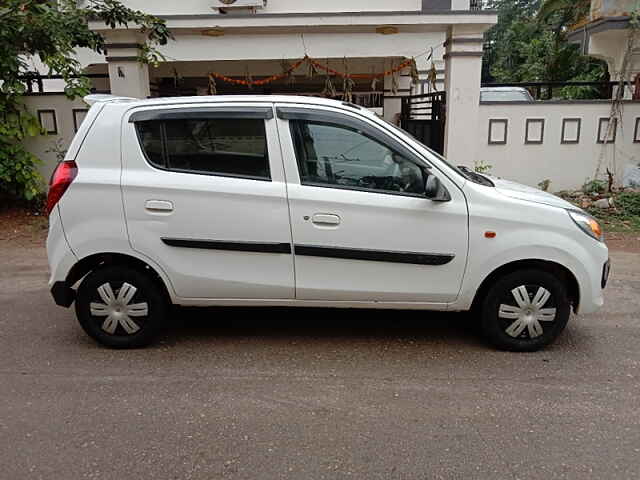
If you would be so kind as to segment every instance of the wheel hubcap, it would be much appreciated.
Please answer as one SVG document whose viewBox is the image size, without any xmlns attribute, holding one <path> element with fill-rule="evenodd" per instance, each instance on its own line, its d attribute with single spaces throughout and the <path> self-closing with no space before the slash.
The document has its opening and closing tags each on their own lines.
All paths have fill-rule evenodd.
<svg viewBox="0 0 640 480">
<path fill-rule="evenodd" d="M 556 315 L 556 308 L 552 307 L 552 298 L 551 294 L 548 290 L 541 286 L 522 285 L 511 290 L 511 296 L 516 304 L 504 303 L 500 304 L 498 314 L 499 318 L 507 320 L 505 332 L 513 338 L 528 337 L 532 339 L 539 337 L 545 332 L 542 323 L 555 321 Z"/>
<path fill-rule="evenodd" d="M 98 317 L 106 317 L 102 324 L 102 330 L 113 335 L 119 326 L 129 335 L 135 334 L 141 329 L 140 325 L 131 317 L 143 317 L 148 315 L 148 306 L 147 302 L 135 303 L 131 303 L 138 289 L 130 284 L 125 282 L 115 293 L 110 283 L 106 283 L 97 288 L 97 292 L 104 303 L 94 302 L 90 302 L 90 309 L 91 315 Z"/>
</svg>

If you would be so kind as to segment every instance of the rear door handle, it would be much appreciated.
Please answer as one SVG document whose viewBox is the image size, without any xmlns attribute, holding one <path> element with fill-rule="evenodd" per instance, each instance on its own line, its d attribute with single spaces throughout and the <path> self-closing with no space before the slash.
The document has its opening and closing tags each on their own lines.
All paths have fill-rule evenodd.
<svg viewBox="0 0 640 480">
<path fill-rule="evenodd" d="M 145 204 L 146 211 L 155 212 L 172 212 L 174 208 L 173 203 L 169 201 L 159 200 L 148 200 Z"/>
<path fill-rule="evenodd" d="M 312 219 L 312 223 L 319 226 L 337 226 L 341 224 L 341 219 L 338 215 L 332 214 L 318 214 L 313 215 Z"/>
</svg>

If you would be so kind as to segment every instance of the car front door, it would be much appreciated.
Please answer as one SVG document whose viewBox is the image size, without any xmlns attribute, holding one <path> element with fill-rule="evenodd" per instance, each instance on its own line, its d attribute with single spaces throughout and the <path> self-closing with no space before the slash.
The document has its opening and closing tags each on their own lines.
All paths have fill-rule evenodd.
<svg viewBox="0 0 640 480">
<path fill-rule="evenodd" d="M 129 236 L 133 248 L 165 269 L 178 296 L 189 299 L 292 299 L 294 295 L 293 261 L 291 253 L 291 236 L 281 153 L 271 104 L 233 104 L 153 107 L 130 111 L 123 121 L 123 196 Z"/>
<path fill-rule="evenodd" d="M 320 107 L 281 104 L 276 110 L 287 179 L 292 233 L 294 243 L 297 299 L 325 301 L 360 301 L 445 304 L 455 300 L 459 292 L 465 268 L 468 242 L 468 212 L 465 198 L 457 185 L 392 135 L 367 117 L 351 111 Z M 436 175 L 451 195 L 450 202 L 435 202 L 425 197 L 425 181 L 429 175 Z"/>
</svg>

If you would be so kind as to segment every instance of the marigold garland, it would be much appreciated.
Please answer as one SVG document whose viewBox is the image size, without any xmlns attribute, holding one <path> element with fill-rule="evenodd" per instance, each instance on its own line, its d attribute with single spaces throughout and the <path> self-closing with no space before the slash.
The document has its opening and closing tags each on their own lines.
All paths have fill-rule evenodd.
<svg viewBox="0 0 640 480">
<path fill-rule="evenodd" d="M 259 86 L 264 85 L 288 77 L 293 71 L 299 67 L 305 62 L 307 57 L 306 57 L 292 65 L 289 69 L 281 74 L 271 76 L 263 79 L 250 81 L 246 80 L 235 79 L 224 75 L 212 72 L 208 76 L 230 83 L 239 85 L 252 86 Z"/>
<path fill-rule="evenodd" d="M 376 79 L 392 75 L 410 66 L 415 62 L 414 58 L 408 59 L 393 68 L 380 73 L 362 74 L 352 74 L 335 70 L 305 55 L 302 59 L 298 61 L 282 73 L 258 80 L 244 80 L 232 78 L 218 73 L 213 72 L 209 74 L 210 79 L 218 79 L 232 84 L 248 86 L 248 87 L 265 85 L 288 77 L 298 68 L 306 62 L 309 66 L 343 78 L 352 80 L 357 79 Z"/>
</svg>

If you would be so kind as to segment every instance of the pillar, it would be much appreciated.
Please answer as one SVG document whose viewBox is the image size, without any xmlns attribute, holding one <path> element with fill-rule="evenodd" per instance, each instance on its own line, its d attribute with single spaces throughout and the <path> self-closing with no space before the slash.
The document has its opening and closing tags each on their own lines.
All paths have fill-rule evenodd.
<svg viewBox="0 0 640 480">
<path fill-rule="evenodd" d="M 445 155 L 452 164 L 473 167 L 476 157 L 478 137 L 478 121 L 482 67 L 483 45 L 482 32 L 455 26 L 450 28 L 445 45 L 446 51 L 444 56 L 445 64 L 445 89 L 447 94 L 446 109 Z"/>
<path fill-rule="evenodd" d="M 124 36 L 122 34 L 106 39 L 105 46 L 107 50 L 107 57 L 111 94 L 121 96 L 140 98 L 146 98 L 150 96 L 150 87 L 149 68 L 147 64 L 140 63 L 138 60 L 139 50 L 144 39 L 138 36 Z"/>
</svg>

